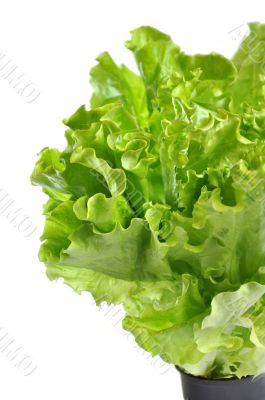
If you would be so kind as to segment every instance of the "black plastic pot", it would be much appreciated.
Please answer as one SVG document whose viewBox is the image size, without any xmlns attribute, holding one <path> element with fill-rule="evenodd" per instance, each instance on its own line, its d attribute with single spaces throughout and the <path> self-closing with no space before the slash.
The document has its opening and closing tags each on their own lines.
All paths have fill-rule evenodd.
<svg viewBox="0 0 265 400">
<path fill-rule="evenodd" d="M 233 378 L 229 379 L 209 379 L 201 377 L 197 377 L 187 374 L 176 366 L 176 367 L 180 373 L 182 385 L 184 400 L 265 400 L 265 374 L 259 376 L 255 378 L 251 377 L 252 376 L 240 379 Z"/>
</svg>

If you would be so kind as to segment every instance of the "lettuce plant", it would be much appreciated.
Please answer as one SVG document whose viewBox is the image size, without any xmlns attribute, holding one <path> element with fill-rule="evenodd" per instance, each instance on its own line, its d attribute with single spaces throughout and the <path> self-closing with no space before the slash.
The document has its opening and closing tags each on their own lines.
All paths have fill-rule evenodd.
<svg viewBox="0 0 265 400">
<path fill-rule="evenodd" d="M 139 76 L 123 65 L 117 66 L 108 53 L 101 53 L 90 73 L 93 93 L 89 107 L 82 106 L 71 116 L 65 119 L 67 144 L 63 152 L 53 148 L 43 148 L 31 177 L 33 185 L 40 185 L 49 198 L 43 209 L 46 219 L 39 256 L 46 266 L 48 277 L 53 280 L 60 277 L 77 292 L 90 291 L 98 305 L 103 302 L 122 305 L 125 311 L 123 327 L 133 333 L 138 344 L 153 355 L 159 355 L 165 362 L 175 364 L 193 375 L 202 375 L 210 378 L 255 375 L 265 372 L 265 99 L 265 24 L 251 23 L 249 32 L 231 61 L 218 53 L 187 55 L 165 34 L 151 27 L 142 27 L 134 30 L 126 46 L 134 55 L 139 71 Z"/>
</svg>

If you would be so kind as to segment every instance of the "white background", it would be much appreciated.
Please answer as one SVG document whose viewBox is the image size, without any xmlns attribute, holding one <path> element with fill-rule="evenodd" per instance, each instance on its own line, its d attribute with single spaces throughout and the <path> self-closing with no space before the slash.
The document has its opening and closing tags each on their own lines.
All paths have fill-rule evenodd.
<svg viewBox="0 0 265 400">
<path fill-rule="evenodd" d="M 118 62 L 134 66 L 130 52 L 123 47 L 123 42 L 129 38 L 129 31 L 141 25 L 151 25 L 170 34 L 186 52 L 208 52 L 214 50 L 231 57 L 239 41 L 230 31 L 249 21 L 265 22 L 265 11 L 262 1 L 243 2 L 239 1 L 172 1 L 168 0 L 98 1 L 30 1 L 2 1 L 0 11 L 0 54 L 5 54 L 30 81 L 34 82 L 36 93 L 40 92 L 39 97 L 31 104 L 9 84 L 7 80 L 0 76 L 1 125 L 0 198 L 4 192 L 10 201 L 14 200 L 12 207 L 21 208 L 20 213 L 30 216 L 32 223 L 38 229 L 29 237 L 25 238 L 25 226 L 15 227 L 0 210 L 0 338 L 4 331 L 7 339 L 12 341 L 13 350 L 21 346 L 20 352 L 29 355 L 33 366 L 37 364 L 37 369 L 29 376 L 25 376 L 26 361 L 18 367 L 3 350 L 0 354 L 0 398 L 6 400 L 24 398 L 28 400 L 57 399 L 153 399 L 182 399 L 178 373 L 172 367 L 167 373 L 164 366 L 137 349 L 132 339 L 124 334 L 113 311 L 107 317 L 106 310 L 97 310 L 89 294 L 79 296 L 60 282 L 52 283 L 45 277 L 45 268 L 38 260 L 37 255 L 43 222 L 41 208 L 44 198 L 39 189 L 30 186 L 29 177 L 36 159 L 36 153 L 44 146 L 63 148 L 64 144 L 62 119 L 74 112 L 76 108 L 88 101 L 91 92 L 88 81 L 88 72 L 98 53 L 108 49 Z"/>
</svg>

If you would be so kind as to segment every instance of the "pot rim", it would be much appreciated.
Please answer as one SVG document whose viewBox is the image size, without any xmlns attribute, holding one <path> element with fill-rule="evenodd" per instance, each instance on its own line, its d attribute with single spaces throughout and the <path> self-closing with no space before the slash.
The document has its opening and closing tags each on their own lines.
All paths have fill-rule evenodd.
<svg viewBox="0 0 265 400">
<path fill-rule="evenodd" d="M 182 374 L 201 381 L 219 382 L 234 381 L 251 380 L 255 378 L 254 376 L 250 375 L 240 378 L 235 377 L 223 378 L 209 378 L 202 376 L 196 376 L 186 372 L 180 367 L 177 365 L 175 365 L 175 368 Z"/>
</svg>

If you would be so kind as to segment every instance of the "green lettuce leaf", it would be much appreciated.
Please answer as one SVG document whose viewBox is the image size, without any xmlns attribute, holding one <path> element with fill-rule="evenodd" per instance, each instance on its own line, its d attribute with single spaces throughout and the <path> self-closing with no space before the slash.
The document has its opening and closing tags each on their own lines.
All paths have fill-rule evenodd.
<svg viewBox="0 0 265 400">
<path fill-rule="evenodd" d="M 46 219 L 39 256 L 46 266 L 48 276 L 51 280 L 60 278 L 77 292 L 89 291 L 98 305 L 102 303 L 122 305 L 124 312 L 123 327 L 134 335 L 137 343 L 154 356 L 158 355 L 167 363 L 177 365 L 189 373 L 213 378 L 255 376 L 265 372 L 265 131 L 264 53 L 265 24 L 250 23 L 250 31 L 231 61 L 218 53 L 187 55 L 165 34 L 152 27 L 144 26 L 134 30 L 125 45 L 133 53 L 139 72 L 139 76 L 123 65 L 118 66 L 107 52 L 100 54 L 90 74 L 93 92 L 89 106 L 83 105 L 71 116 L 64 120 L 66 127 L 66 146 L 64 150 L 46 148 L 42 150 L 31 177 L 32 184 L 41 186 L 49 199 L 42 209 Z"/>
</svg>

